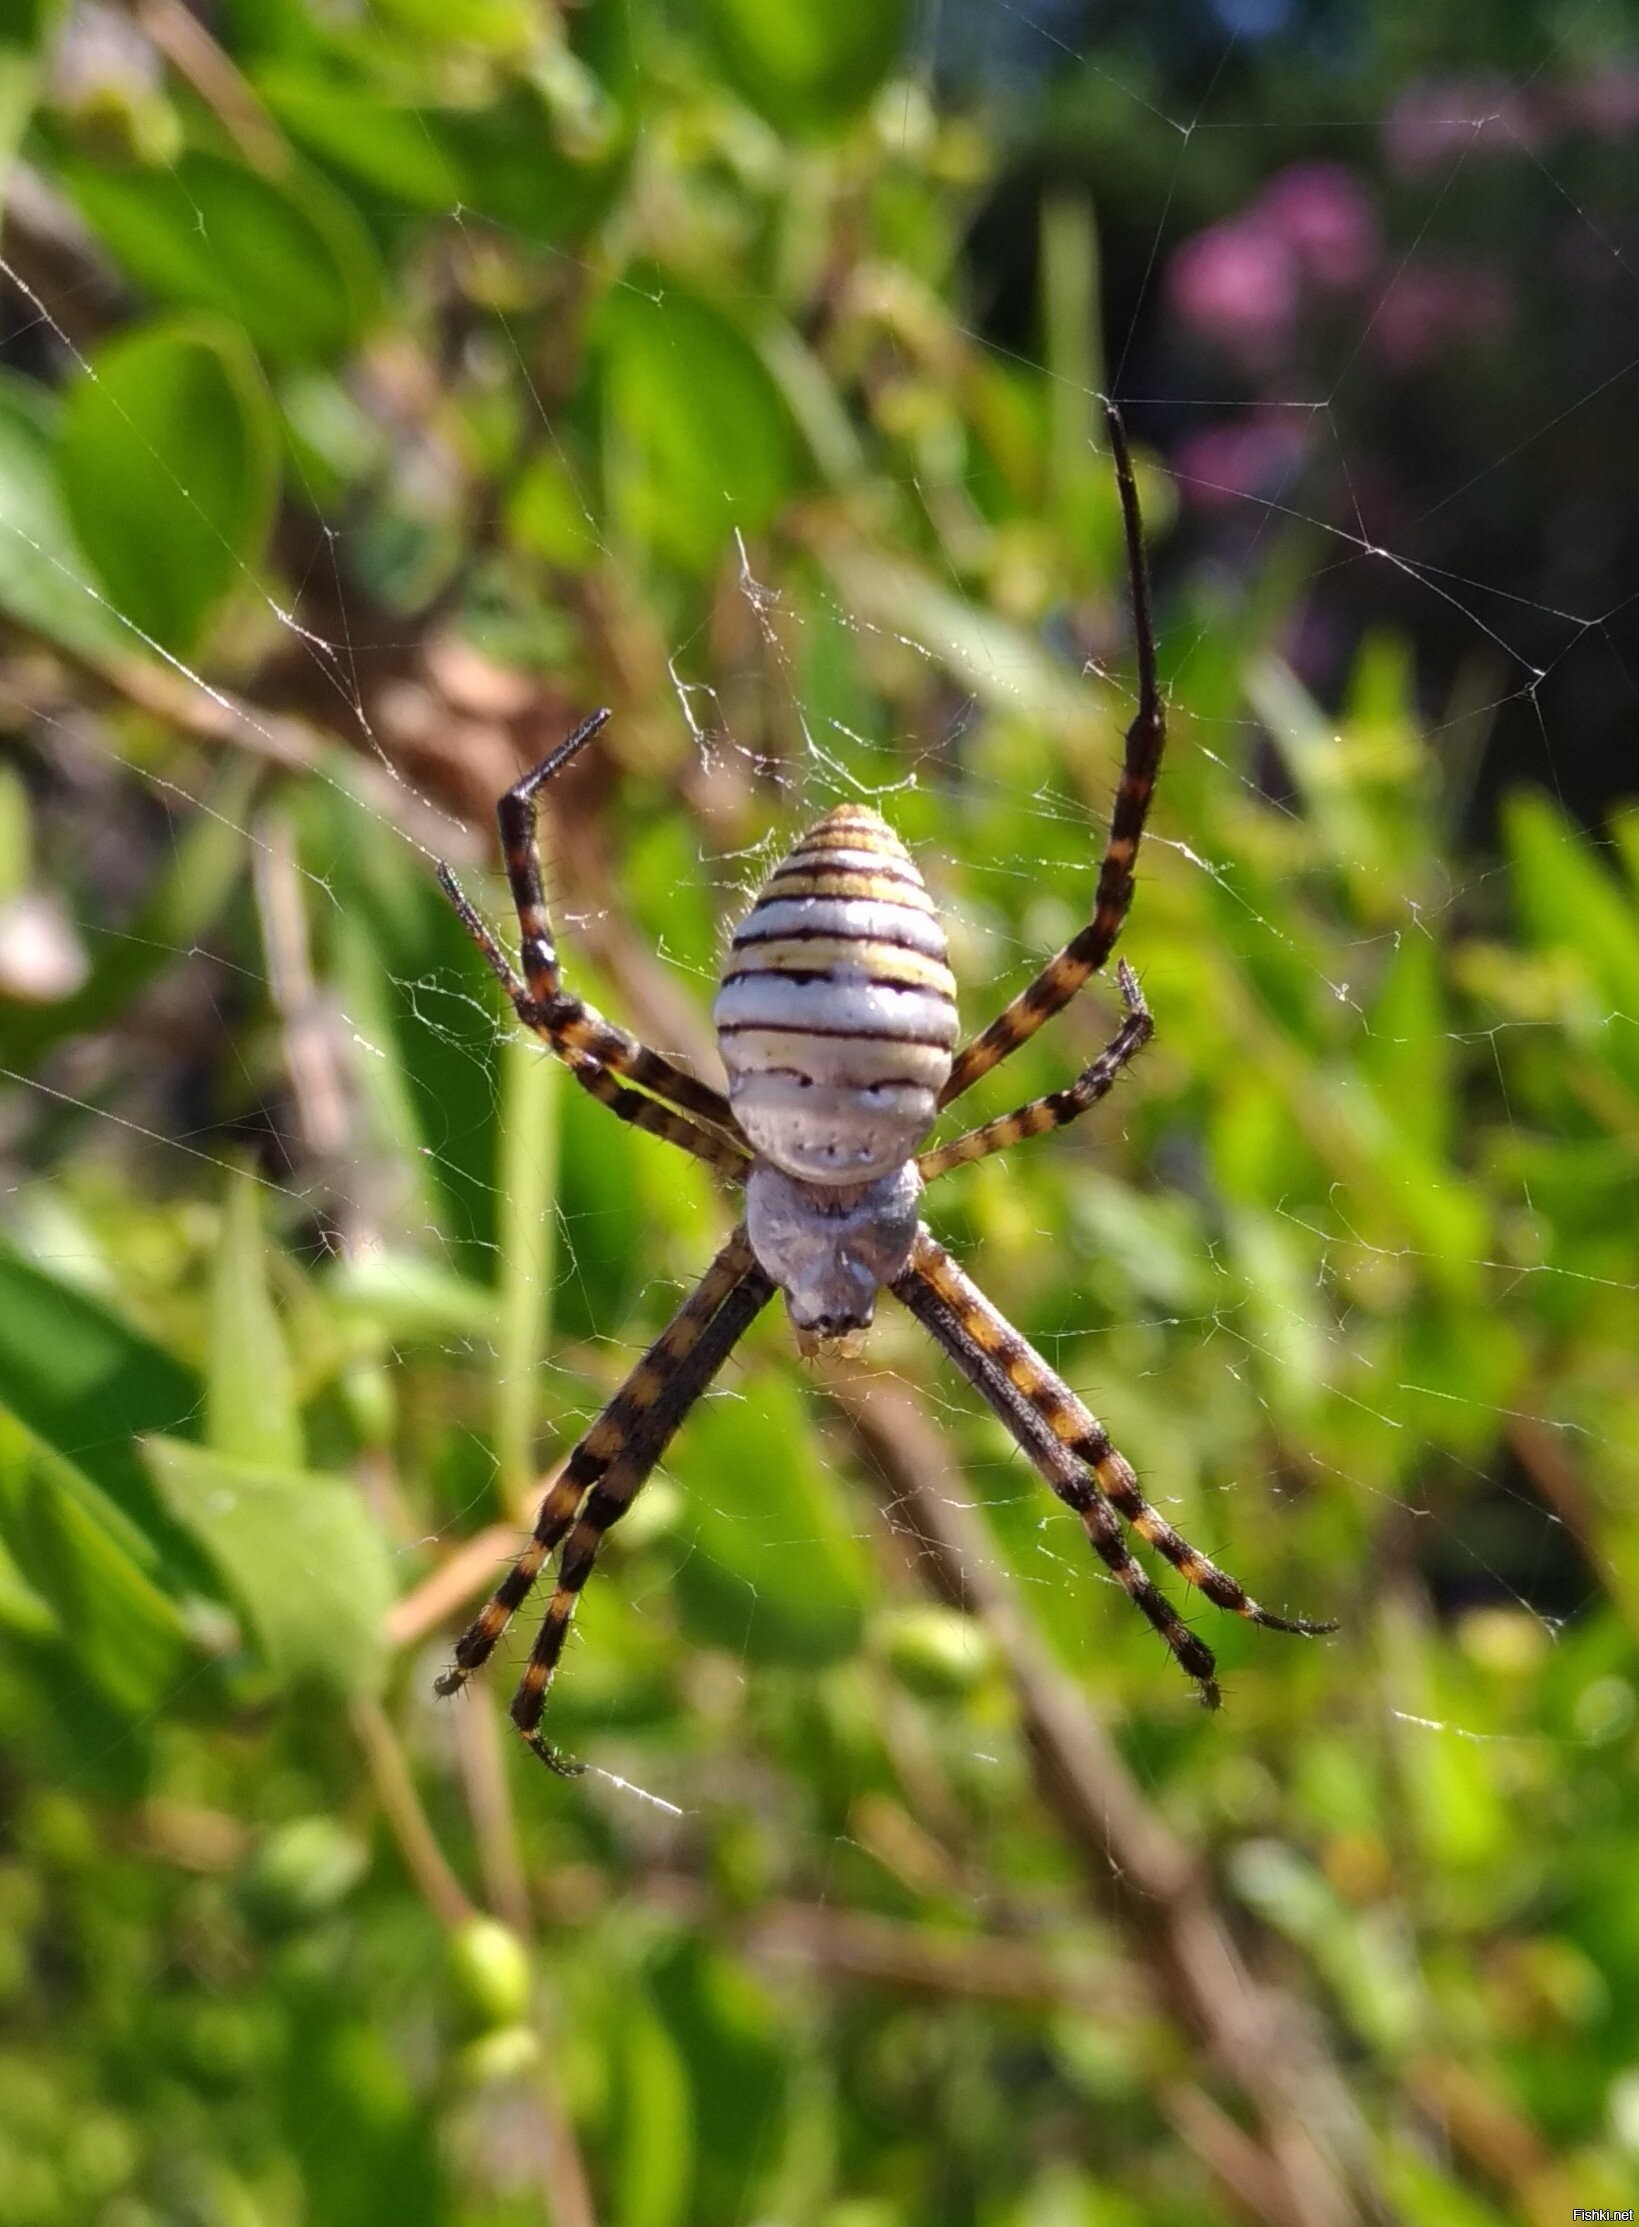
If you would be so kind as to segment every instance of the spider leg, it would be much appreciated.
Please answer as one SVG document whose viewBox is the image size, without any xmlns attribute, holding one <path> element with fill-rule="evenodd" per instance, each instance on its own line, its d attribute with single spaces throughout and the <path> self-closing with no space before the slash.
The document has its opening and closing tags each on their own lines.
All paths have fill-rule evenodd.
<svg viewBox="0 0 1639 2227">
<path fill-rule="evenodd" d="M 1217 1605 L 1266 1628 L 1303 1636 L 1319 1636 L 1337 1629 L 1335 1622 L 1282 1617 L 1261 1607 L 1235 1579 L 1193 1548 L 1143 1497 L 1135 1473 L 1099 1423 L 924 1229 L 919 1234 L 909 1269 L 891 1288 L 926 1326 L 1005 1421 L 1047 1479 L 1065 1498 L 1058 1463 L 1096 1484 L 1099 1498 L 1117 1512 L 1189 1582 Z M 1210 1650 L 1183 1627 L 1184 1648 L 1125 1576 L 1123 1581 L 1213 1706 L 1216 1694 Z"/>
<path fill-rule="evenodd" d="M 917 1163 L 923 1182 L 1030 1138 L 1066 1125 L 1098 1103 L 1154 1033 L 1154 1024 L 1132 969 L 1121 960 L 1118 974 L 1127 1016 L 1111 1041 L 1070 1086 L 1039 1098 L 923 1153 Z"/>
<path fill-rule="evenodd" d="M 1089 977 L 1103 966 L 1122 929 L 1133 895 L 1135 862 L 1165 743 L 1165 716 L 1156 669 L 1156 653 L 1138 499 L 1123 422 L 1115 405 L 1106 401 L 1106 414 L 1122 508 L 1139 675 L 1139 708 L 1126 733 L 1123 764 L 1091 920 L 985 1030 L 958 1053 L 941 1094 L 941 1105 L 949 1104 L 1016 1049 L 1073 998 Z"/>
<path fill-rule="evenodd" d="M 643 1461 L 645 1473 L 656 1462 L 687 1407 L 697 1398 L 769 1291 L 741 1229 L 734 1232 L 692 1293 L 572 1451 L 566 1464 L 543 1498 L 531 1537 L 486 1605 L 457 1641 L 452 1667 L 436 1683 L 441 1696 L 456 1692 L 490 1655 L 554 1549 L 568 1533 L 589 1490 L 618 1462 Z M 745 1308 L 751 1293 L 758 1295 L 743 1318 L 730 1307 Z"/>
<path fill-rule="evenodd" d="M 1060 1443 L 1010 1381 L 1000 1361 L 974 1344 L 964 1320 L 913 1267 L 890 1288 L 923 1324 L 1006 1427 L 1056 1495 L 1079 1516 L 1095 1551 L 1157 1632 L 1184 1672 L 1195 1681 L 1206 1706 L 1215 1710 L 1221 1701 L 1211 1649 L 1190 1628 L 1132 1555 L 1116 1515 L 1080 1462 Z"/>
<path fill-rule="evenodd" d="M 555 1036 L 541 1015 L 540 1008 L 490 928 L 445 863 L 438 862 L 436 874 L 465 929 L 479 949 L 524 1025 L 543 1037 L 569 1067 L 579 1085 L 626 1122 L 690 1152 L 733 1180 L 743 1179 L 750 1155 L 739 1143 L 661 1101 L 621 1087 L 607 1067 L 594 1056 Z"/>
<path fill-rule="evenodd" d="M 606 708 L 590 715 L 570 736 L 501 798 L 496 809 L 505 867 L 519 923 L 521 974 L 537 1015 L 533 1024 L 559 1048 L 578 1051 L 658 1096 L 737 1137 L 739 1127 L 724 1095 L 693 1077 L 612 1024 L 564 988 L 544 892 L 538 830 L 539 790 L 601 730 L 611 715 Z"/>
<path fill-rule="evenodd" d="M 610 1460 L 587 1497 L 564 1542 L 556 1585 L 510 1708 L 514 1724 L 534 1754 L 561 1776 L 577 1776 L 582 1767 L 567 1762 L 544 1738 L 539 1728 L 547 1696 L 583 1589 L 607 1530 L 627 1511 L 683 1419 L 771 1295 L 774 1286 L 755 1264 L 744 1269 L 705 1329 L 694 1331 L 666 1373 L 657 1373 L 652 1402 L 640 1426 Z"/>
</svg>

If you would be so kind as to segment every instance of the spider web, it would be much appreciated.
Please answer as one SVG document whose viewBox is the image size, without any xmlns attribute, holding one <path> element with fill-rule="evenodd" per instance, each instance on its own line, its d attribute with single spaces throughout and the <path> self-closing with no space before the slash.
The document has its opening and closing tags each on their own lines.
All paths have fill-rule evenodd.
<svg viewBox="0 0 1639 2227">
<path fill-rule="evenodd" d="M 1397 332 L 1410 320 L 1404 284 L 1439 238 L 1442 213 L 1470 164 L 1492 158 L 1497 134 L 1513 132 L 1515 160 L 1534 166 L 1562 200 L 1571 232 L 1609 280 L 1612 321 L 1630 336 L 1639 332 L 1634 293 L 1639 277 L 1622 239 L 1609 237 L 1600 210 L 1578 197 L 1570 164 L 1519 126 L 1520 103 L 1558 67 L 1550 48 L 1530 76 L 1452 92 L 1445 113 L 1446 146 L 1401 180 L 1406 196 L 1422 210 L 1401 226 L 1369 280 L 1337 310 L 1325 360 L 1303 391 L 1286 391 L 1275 374 L 1214 386 L 1222 369 L 1167 357 L 1158 335 L 1177 326 L 1177 310 L 1162 305 L 1187 282 L 1178 275 L 1176 210 L 1194 196 L 1194 168 L 1213 135 L 1270 129 L 1224 109 L 1219 68 L 1189 109 L 1172 109 L 1118 60 L 1101 61 L 1069 9 L 1007 7 L 1006 55 L 1017 85 L 1033 89 L 1050 70 L 1074 62 L 1092 69 L 1109 94 L 1143 112 L 1170 146 L 1170 172 L 1135 298 L 1128 305 L 1106 381 L 1079 381 L 1038 361 L 1009 332 L 1006 316 L 967 328 L 969 342 L 1055 379 L 1091 414 L 1103 384 L 1122 395 L 1137 430 L 1177 472 L 1185 506 L 1180 550 L 1160 549 L 1160 619 L 1167 693 L 1188 715 L 1188 730 L 1163 773 L 1163 818 L 1178 751 L 1188 747 L 1230 771 L 1253 808 L 1288 812 L 1297 826 L 1306 809 L 1270 756 L 1267 722 L 1248 709 L 1226 714 L 1194 701 L 1198 658 L 1210 630 L 1191 612 L 1201 585 L 1230 570 L 1253 574 L 1285 528 L 1303 529 L 1310 586 L 1322 586 L 1330 576 L 1367 572 L 1392 584 L 1391 609 L 1440 634 L 1456 662 L 1482 677 L 1454 718 L 1458 738 L 1500 715 L 1524 715 L 1536 742 L 1535 775 L 1555 791 L 1582 792 L 1582 767 L 1566 780 L 1566 741 L 1544 709 L 1555 675 L 1600 643 L 1610 611 L 1518 595 L 1481 575 L 1463 576 L 1408 552 L 1424 520 L 1401 520 L 1406 546 L 1398 546 L 1373 523 L 1379 510 L 1359 481 L 1369 455 L 1352 430 L 1346 403 L 1381 344 L 1386 321 Z M 893 820 L 897 798 L 949 782 L 953 754 L 961 757 L 960 779 L 978 803 L 1005 798 L 1041 828 L 1040 850 L 986 863 L 992 876 L 1034 896 L 1011 917 L 993 909 L 981 920 L 953 917 L 959 948 L 985 966 L 962 979 L 962 1009 L 967 1029 L 977 1027 L 1027 975 L 1079 923 L 1104 839 L 1103 797 L 1113 786 L 1113 754 L 1100 787 L 1078 798 L 1056 779 L 1025 796 L 981 754 L 964 754 L 961 746 L 1008 698 L 1008 675 L 998 672 L 985 687 L 954 669 L 950 644 L 931 630 L 863 614 L 838 591 L 806 605 L 761 576 L 757 554 L 739 544 L 736 592 L 740 610 L 760 650 L 758 669 L 765 702 L 796 747 L 776 753 L 739 738 L 746 721 L 731 692 L 712 682 L 708 647 L 693 637 L 668 644 L 674 715 L 687 734 L 701 780 L 727 767 L 767 801 L 766 827 L 750 846 L 724 847 L 695 830 L 694 868 L 721 921 L 733 918 L 797 830 L 843 797 L 866 795 Z M 362 679 L 359 648 L 346 631 L 321 631 L 303 616 L 303 600 L 277 601 L 246 574 L 270 621 L 295 646 L 332 708 L 332 725 L 353 742 L 374 783 L 364 791 L 367 809 L 429 874 L 434 856 L 448 856 L 470 873 L 479 862 L 473 836 L 406 765 Z M 905 749 L 886 777 L 868 739 L 809 702 L 803 679 L 805 638 L 819 622 L 836 629 L 872 657 L 884 653 L 924 664 L 947 695 L 947 715 L 939 733 Z M 1077 1386 L 1097 1411 L 1106 1411 L 1098 1355 L 1134 1330 L 1159 1329 L 1171 1353 L 1186 1335 L 1230 1354 L 1224 1366 L 1245 1378 L 1257 1400 L 1259 1376 L 1278 1363 L 1249 1322 L 1236 1275 L 1213 1249 L 1212 1264 L 1226 1295 L 1189 1318 L 1135 1298 L 1127 1315 L 1065 1321 L 1060 1342 L 1076 1355 Z M 228 1161 L 203 1128 L 199 1137 L 167 1132 L 144 1094 L 105 1049 L 100 1055 L 66 1055 L 42 1076 L 11 1076 L 45 1108 L 70 1109 L 177 1162 L 180 1184 L 197 1179 L 201 1160 L 226 1171 Z M 1089 1631 L 1099 1617 L 1128 1613 L 1115 1599 L 1088 1601 L 1089 1579 L 1100 1581 L 1075 1527 L 1033 1482 L 1021 1487 L 1022 1457 L 996 1450 L 972 1457 L 968 1473 L 977 1499 L 1011 1500 L 1026 1488 L 1042 1502 L 1036 1565 L 1021 1572 L 1039 1602 L 1071 1594 Z M 1551 1646 L 1559 1641 L 1563 1611 L 1546 1607 L 1491 1556 L 1467 1526 L 1464 1507 L 1453 1514 L 1438 1502 L 1418 1510 L 1416 1525 L 1436 1532 L 1458 1591 L 1510 1603 L 1530 1617 Z M 1145 957 L 1144 874 L 1167 848 L 1171 866 L 1208 879 L 1248 905 L 1234 862 L 1152 829 L 1140 867 L 1140 903 L 1122 950 L 1143 969 Z M 331 1223 L 367 1243 L 382 1221 L 383 1203 L 369 1167 L 344 1143 L 327 1168 Z M 1344 973 L 1323 978 L 1328 995 L 1365 1013 L 1363 985 L 1380 973 L 1387 949 L 1428 926 L 1410 899 L 1393 930 L 1373 930 L 1347 949 Z M 1530 1512 L 1548 1555 L 1564 1528 L 1562 1518 L 1519 1480 L 1449 1452 L 1443 1458 L 1488 1492 Z M 1639 353 L 1589 386 L 1566 385 L 1542 395 L 1538 422 L 1524 428 L 1524 443 L 1545 437 L 1639 365 Z M 1059 657 L 1068 674 L 1080 667 L 1092 692 L 1115 704 L 1118 726 L 1130 681 L 1130 656 L 1118 630 L 1104 655 Z M 323 1056 L 342 1071 L 380 1056 L 369 1022 L 332 999 Z M 549 884 L 571 985 L 586 979 L 578 955 L 597 914 L 564 902 L 549 854 Z M 431 1029 L 446 1032 L 452 1049 L 464 1055 L 468 1039 L 443 1020 L 450 998 L 470 995 L 445 983 L 410 980 L 399 984 Z M 236 720 L 241 708 L 222 689 L 133 628 L 138 638 L 203 705 Z M 9 265 L 6 275 L 78 371 L 95 377 L 52 301 L 37 295 Z M 1211 1492 L 1184 1516 L 1161 1480 L 1155 1495 L 1209 1554 L 1219 1551 Z M 945 893 L 963 889 L 966 863 L 958 846 L 922 846 L 919 856 L 930 881 Z M 942 1376 L 918 1375 L 960 1443 L 974 1444 L 963 1424 L 972 1410 Z M 1484 854 L 1443 902 L 1488 917 L 1493 909 Z M 334 573 L 327 587 L 345 613 L 349 531 L 327 522 L 321 548 Z M 691 1000 L 703 1009 L 712 988 L 711 969 L 664 948 L 661 954 Z M 113 758 L 107 739 L 78 717 L 60 727 L 61 746 L 70 755 Z M 1114 1144 L 1149 1086 L 1141 1068 L 1100 1122 Z M 1318 1241 L 1320 1272 L 1329 1278 L 1331 1257 L 1364 1242 L 1345 1228 L 1313 1232 L 1293 1208 L 1292 1225 Z M 331 881 L 298 864 L 294 870 L 314 916 L 336 911 L 342 900 Z M 1482 1289 L 1517 1275 L 1563 1276 L 1563 1269 L 1474 1257 Z M 222 961 L 211 960 L 210 1000 L 277 997 L 272 982 L 224 983 Z M 1247 925 L 1281 944 L 1299 969 L 1315 963 L 1275 919 L 1252 905 Z M 559 1212 L 554 1237 L 566 1274 L 578 1276 L 585 1234 Z M 1404 1723 L 1457 1739 L 1500 1737 L 1406 1710 Z M 1085 1028 L 1062 1024 L 1064 1080 L 1090 1049 Z M 568 1444 L 570 1408 L 585 1398 L 579 1370 L 564 1375 L 558 1388 L 569 1407 L 555 1410 Z M 267 862 L 274 836 L 260 815 L 240 829 L 257 860 Z M 603 1773 L 615 1790 L 670 1808 L 671 1795 L 642 1788 L 612 1769 Z M 1314 1489 L 1350 1498 L 1373 1491 L 1349 1474 L 1320 1477 Z M 161 774 L 125 767 L 168 803 L 192 807 Z M 1152 974 L 1146 984 L 1164 1038 L 1168 1024 L 1169 983 Z M 255 746 L 276 754 L 280 738 L 276 724 L 250 717 Z M 623 1355 L 637 1348 L 630 1326 L 616 1319 L 601 1332 Z M 547 446 L 557 443 L 552 410 L 529 388 Z M 1411 128 L 1402 104 L 1360 129 Z M 311 1152 L 311 1139 L 295 1134 L 282 1142 L 298 1170 Z M 1405 1387 L 1393 1386 L 1377 1414 L 1387 1429 L 1404 1427 L 1392 1400 Z M 178 970 L 200 974 L 200 955 L 181 945 L 173 952 Z M 1504 1100 L 1507 1088 L 1499 1024 L 1489 1032 Z M 452 228 L 470 237 L 477 220 L 457 207 L 447 212 Z M 713 1398 L 738 1398 L 736 1367 L 730 1366 Z M 545 1358 L 549 1409 L 560 1364 L 555 1351 Z M 524 352 L 501 317 L 523 381 L 529 386 Z M 969 24 L 953 19 L 949 51 L 960 53 Z M 1472 1061 L 1472 1039 L 1453 1032 L 1453 1047 L 1466 1065 Z M 1427 320 L 1461 313 L 1437 301 L 1423 305 Z M 1523 1418 L 1558 1434 L 1570 1428 L 1554 1417 Z M 1491 1408 L 1499 1443 L 1514 1415 Z M 1261 1491 L 1282 1489 L 1279 1480 L 1248 1478 L 1241 1483 Z M 1318 487 L 1312 473 L 1317 455 L 1329 466 L 1328 483 Z M 610 554 L 589 507 L 584 529 Z M 435 1249 L 445 1242 L 436 1229 L 422 1228 L 419 1239 Z M 44 563 L 51 560 L 18 527 L 7 525 Z M 337 783 L 339 774 L 319 764 L 308 778 Z M 1238 34 L 1225 32 L 1221 63 L 1234 55 Z M 504 1681 L 516 1643 L 490 1674 Z M 1340 1311 L 1331 1334 L 1343 1342 L 1350 1327 Z M 1424 118 L 1426 140 L 1438 140 L 1438 118 Z M 1446 737 L 1436 717 L 1429 738 L 1436 749 Z M 1107 1012 L 1109 1001 L 1096 986 L 1088 998 Z M 1258 1572 L 1242 1567 L 1237 1572 L 1256 1590 Z M 189 493 L 178 483 L 174 501 L 189 506 Z M 1075 875 L 1064 868 L 1070 856 L 1085 862 Z M 291 1187 L 268 1178 L 267 1189 L 280 1194 Z M 570 1652 L 565 1675 L 574 1676 L 578 1657 Z M 1631 1293 L 1639 1283 L 1622 1280 L 1613 1288 Z M 1452 488 L 1432 508 L 1466 492 Z M 505 1034 L 504 1024 L 489 1014 L 487 1024 Z M 504 1217 L 513 1202 L 503 1195 L 498 1210 Z M 1304 1603 L 1317 1615 L 1330 1603 Z M 1173 1675 L 1158 1661 L 1157 1677 Z"/>
</svg>

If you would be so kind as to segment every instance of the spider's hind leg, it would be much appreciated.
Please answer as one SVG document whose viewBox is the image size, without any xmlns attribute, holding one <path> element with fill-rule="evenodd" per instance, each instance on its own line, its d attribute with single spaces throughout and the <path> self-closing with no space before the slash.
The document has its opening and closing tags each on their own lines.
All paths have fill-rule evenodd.
<svg viewBox="0 0 1639 2227">
<path fill-rule="evenodd" d="M 1262 1608 L 1235 1580 L 1194 1549 L 1144 1500 L 1136 1476 L 1092 1415 L 924 1229 L 920 1232 L 910 1268 L 892 1287 L 1001 1418 L 1053 1490 L 1079 1515 L 1097 1552 L 1199 1687 L 1207 1707 L 1219 1705 L 1213 1652 L 1194 1634 L 1134 1560 L 1119 1529 L 1118 1514 L 1212 1602 L 1271 1630 L 1316 1637 L 1337 1629 L 1335 1623 L 1282 1617 Z"/>
</svg>

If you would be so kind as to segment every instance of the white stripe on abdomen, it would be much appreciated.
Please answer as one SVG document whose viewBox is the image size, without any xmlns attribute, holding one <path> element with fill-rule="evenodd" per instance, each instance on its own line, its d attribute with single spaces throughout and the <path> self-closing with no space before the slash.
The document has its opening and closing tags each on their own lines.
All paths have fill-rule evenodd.
<svg viewBox="0 0 1639 2227">
<path fill-rule="evenodd" d="M 957 1034 L 957 1015 L 943 932 L 909 853 L 877 814 L 862 806 L 842 806 L 808 833 L 784 861 L 736 935 L 713 1012 L 734 1109 L 753 1147 L 775 1165 L 805 1181 L 833 1184 L 865 1183 L 908 1161 L 932 1124 Z"/>
</svg>

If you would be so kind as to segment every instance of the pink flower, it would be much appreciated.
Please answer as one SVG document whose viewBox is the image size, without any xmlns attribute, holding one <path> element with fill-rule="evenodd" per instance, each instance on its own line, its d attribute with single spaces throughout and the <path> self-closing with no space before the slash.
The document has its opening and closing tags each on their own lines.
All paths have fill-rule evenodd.
<svg viewBox="0 0 1639 2227">
<path fill-rule="evenodd" d="M 1295 414 L 1258 411 L 1238 420 L 1208 426 L 1186 436 L 1173 457 L 1173 469 L 1185 501 L 1201 511 L 1222 511 L 1247 500 L 1277 500 L 1294 481 L 1310 447 L 1307 419 Z"/>
<path fill-rule="evenodd" d="M 1251 368 L 1265 366 L 1277 358 L 1291 330 L 1297 309 L 1299 269 L 1292 249 L 1271 228 L 1247 214 L 1218 223 L 1184 241 L 1169 260 L 1165 286 L 1175 312 L 1188 328 L 1220 345 Z"/>
<path fill-rule="evenodd" d="M 1425 261 L 1409 263 L 1390 283 L 1373 318 L 1369 337 L 1376 352 L 1395 368 L 1404 372 L 1421 366 L 1455 341 L 1487 341 L 1509 324 L 1514 300 L 1506 282 L 1496 273 L 1477 266 Z"/>
<path fill-rule="evenodd" d="M 1307 282 L 1322 290 L 1343 292 L 1363 284 L 1376 266 L 1381 248 L 1376 214 L 1367 191 L 1355 174 L 1339 163 L 1318 161 L 1291 165 L 1274 175 L 1255 203 L 1251 215 L 1285 242 Z"/>
</svg>

